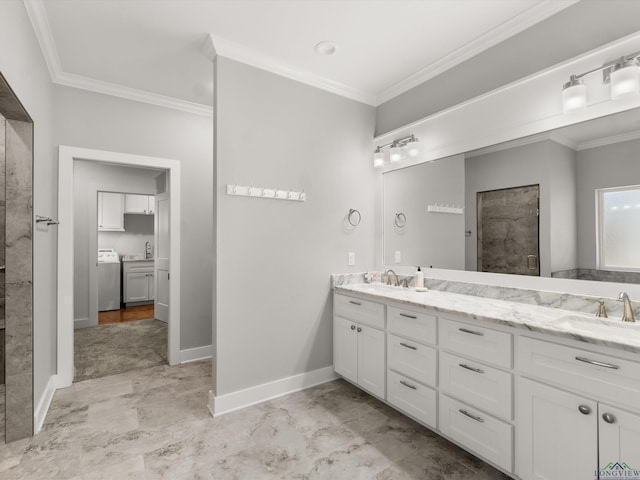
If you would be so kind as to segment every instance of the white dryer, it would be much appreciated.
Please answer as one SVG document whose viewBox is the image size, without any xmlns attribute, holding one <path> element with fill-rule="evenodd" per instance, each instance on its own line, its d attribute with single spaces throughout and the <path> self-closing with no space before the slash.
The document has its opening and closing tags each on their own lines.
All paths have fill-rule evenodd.
<svg viewBox="0 0 640 480">
<path fill-rule="evenodd" d="M 98 310 L 101 311 L 115 310 L 120 309 L 121 289 L 121 265 L 119 256 L 114 248 L 104 248 L 98 250 Z"/>
</svg>

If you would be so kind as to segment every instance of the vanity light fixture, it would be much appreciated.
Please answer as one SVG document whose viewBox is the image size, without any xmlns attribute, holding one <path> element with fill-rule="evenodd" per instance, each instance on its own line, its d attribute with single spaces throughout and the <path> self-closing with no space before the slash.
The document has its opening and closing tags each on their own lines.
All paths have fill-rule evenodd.
<svg viewBox="0 0 640 480">
<path fill-rule="evenodd" d="M 380 167 L 384 166 L 385 160 L 385 155 L 381 148 L 382 147 L 377 147 L 374 153 L 373 160 L 374 168 L 380 168 Z"/>
<path fill-rule="evenodd" d="M 569 81 L 563 85 L 562 92 L 562 101 L 563 113 L 567 113 L 584 108 L 587 104 L 587 89 L 582 80 L 585 76 L 598 72 L 603 72 L 603 83 L 610 83 L 611 88 L 610 92 L 610 96 L 612 100 L 640 92 L 640 51 L 629 55 L 623 56 L 616 60 L 605 64 L 604 65 L 580 74 L 571 75 Z"/>
<path fill-rule="evenodd" d="M 395 140 L 392 142 L 382 145 L 376 147 L 373 157 L 373 164 L 374 168 L 382 168 L 386 163 L 396 164 L 409 157 L 417 157 L 420 152 L 418 140 L 412 133 L 411 135 Z M 388 163 L 385 158 L 385 153 L 384 149 L 388 147 L 389 147 Z"/>
<path fill-rule="evenodd" d="M 402 150 L 400 145 L 398 142 L 394 142 L 391 146 L 389 150 L 389 155 L 390 163 L 398 163 L 401 161 L 402 157 Z"/>
<path fill-rule="evenodd" d="M 637 62 L 637 57 L 632 60 L 622 60 L 614 66 L 610 74 L 611 90 L 611 98 L 616 99 L 628 94 L 637 93 L 640 89 L 640 68 Z"/>
<path fill-rule="evenodd" d="M 563 113 L 567 113 L 574 110 L 580 109 L 585 107 L 587 102 L 587 96 L 586 87 L 583 82 L 574 75 L 571 75 L 569 82 L 565 83 L 562 90 L 562 95 Z"/>
</svg>

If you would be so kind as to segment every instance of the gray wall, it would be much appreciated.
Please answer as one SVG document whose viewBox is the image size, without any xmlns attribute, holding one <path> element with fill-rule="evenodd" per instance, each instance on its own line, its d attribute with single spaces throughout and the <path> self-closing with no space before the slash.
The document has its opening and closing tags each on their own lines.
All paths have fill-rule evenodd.
<svg viewBox="0 0 640 480">
<path fill-rule="evenodd" d="M 578 248 L 582 241 L 577 232 L 577 203 L 576 152 L 572 149 L 560 144 L 550 141 L 547 146 L 547 157 L 550 187 L 549 194 L 549 216 L 549 247 L 550 271 L 553 272 L 573 269 L 579 267 L 578 260 Z"/>
<path fill-rule="evenodd" d="M 0 8 L 0 69 L 17 96 L 34 121 L 34 186 L 33 213 L 42 215 L 57 217 L 57 188 L 55 182 L 57 175 L 57 163 L 52 141 L 53 95 L 49 74 L 23 4 L 16 1 L 2 1 Z M 56 371 L 56 261 L 57 247 L 55 227 L 47 229 L 33 229 L 33 289 L 35 293 L 33 298 L 34 404 L 38 405 L 50 378 Z"/>
<path fill-rule="evenodd" d="M 213 238 L 212 212 L 213 144 L 213 122 L 211 118 L 190 114 L 146 104 L 60 86 L 55 86 L 55 120 L 54 139 L 57 144 L 176 159 L 181 160 L 182 183 L 181 213 L 182 217 L 181 234 L 182 287 L 181 292 L 181 349 L 194 348 L 210 344 L 212 325 L 211 303 L 205 300 L 210 298 L 212 290 Z"/>
<path fill-rule="evenodd" d="M 463 270 L 465 265 L 464 215 L 427 212 L 428 205 L 439 204 L 465 206 L 465 162 L 464 155 L 458 155 L 435 162 L 425 163 L 383 174 L 384 230 L 384 265 L 395 265 L 395 251 L 401 251 L 400 265 L 406 265 Z M 396 211 L 406 214 L 407 222 L 405 228 L 397 228 L 394 223 Z"/>
<path fill-rule="evenodd" d="M 95 267 L 97 255 L 96 246 L 90 243 L 90 235 L 90 231 L 97 231 L 97 225 L 89 220 L 96 215 L 90 216 L 90 211 L 97 211 L 97 190 L 146 194 L 155 194 L 155 177 L 159 172 L 152 170 L 118 166 L 86 161 L 76 160 L 74 164 L 74 320 L 87 319 L 89 315 L 89 288 L 96 286 L 90 285 L 89 278 L 90 269 Z M 124 233 L 118 232 L 100 232 L 99 236 L 121 237 Z M 116 247 L 110 243 L 107 247 Z M 153 222 L 150 230 L 153 232 Z M 140 246 L 145 246 L 143 240 Z M 139 248 L 140 253 L 145 248 Z M 147 217 L 152 221 L 152 217 Z"/>
<path fill-rule="evenodd" d="M 98 232 L 98 248 L 115 248 L 119 255 L 134 254 L 144 254 L 145 250 L 145 243 L 150 241 L 152 248 L 152 253 L 154 248 L 154 216 L 141 214 L 126 214 L 124 217 L 124 232 L 112 232 L 106 231 L 102 232 Z"/>
<path fill-rule="evenodd" d="M 539 142 L 466 159 L 465 167 L 466 187 L 466 209 L 465 230 L 472 230 L 472 236 L 466 238 L 466 270 L 477 271 L 477 225 L 476 192 L 536 184 L 540 184 L 540 213 L 539 222 L 540 272 L 541 276 L 550 276 L 551 271 L 575 268 L 577 247 L 576 242 L 575 187 L 575 156 L 573 150 L 549 140 Z M 551 253 L 556 246 L 560 248 L 559 253 Z"/>
<path fill-rule="evenodd" d="M 595 220 L 596 216 L 595 207 L 596 203 L 595 194 L 595 189 L 621 186 L 640 185 L 640 168 L 638 168 L 638 152 L 640 152 L 640 139 L 585 150 L 577 152 L 578 216 L 578 235 L 580 239 L 578 254 L 578 267 L 583 268 L 596 268 L 596 227 Z"/>
<path fill-rule="evenodd" d="M 624 0 L 583 0 L 449 70 L 380 105 L 376 112 L 376 135 L 382 134 L 470 99 L 632 33 L 640 30 L 640 2 Z"/>
<path fill-rule="evenodd" d="M 216 316 L 217 353 L 214 392 L 219 395 L 332 365 L 332 303 L 329 279 L 331 273 L 372 269 L 374 265 L 374 194 L 377 175 L 371 165 L 371 147 L 375 113 L 373 108 L 229 59 L 218 57 L 216 71 L 216 227 L 217 231 Z M 225 186 L 229 183 L 305 190 L 307 202 L 294 202 L 227 196 Z M 362 223 L 355 229 L 345 228 L 346 216 L 351 207 L 362 212 Z M 356 267 L 347 267 L 347 254 L 350 250 L 356 254 Z"/>
</svg>

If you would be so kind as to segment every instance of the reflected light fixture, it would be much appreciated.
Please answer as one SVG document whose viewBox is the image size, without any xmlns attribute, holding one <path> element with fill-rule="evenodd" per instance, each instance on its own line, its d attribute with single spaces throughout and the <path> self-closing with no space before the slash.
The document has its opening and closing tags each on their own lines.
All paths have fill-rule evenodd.
<svg viewBox="0 0 640 480">
<path fill-rule="evenodd" d="M 402 157 L 402 150 L 400 145 L 396 142 L 394 142 L 391 146 L 389 150 L 389 155 L 390 163 L 398 163 L 401 161 Z"/>
<path fill-rule="evenodd" d="M 569 113 L 573 111 L 579 110 L 587 106 L 587 88 L 581 79 L 586 76 L 598 72 L 603 72 L 603 83 L 610 83 L 610 98 L 614 100 L 629 95 L 640 93 L 640 64 L 638 63 L 640 56 L 640 51 L 629 55 L 623 56 L 616 60 L 605 64 L 604 65 L 580 74 L 571 75 L 569 81 L 563 85 L 562 92 L 562 103 L 563 113 Z"/>
<path fill-rule="evenodd" d="M 415 135 L 411 134 L 411 135 L 395 140 L 392 142 L 382 145 L 376 147 L 373 157 L 373 164 L 374 168 L 380 168 L 387 164 L 385 160 L 385 154 L 384 149 L 388 147 L 389 154 L 388 159 L 388 163 L 392 164 L 396 164 L 409 157 L 414 158 L 420 154 L 419 143 Z"/>
</svg>

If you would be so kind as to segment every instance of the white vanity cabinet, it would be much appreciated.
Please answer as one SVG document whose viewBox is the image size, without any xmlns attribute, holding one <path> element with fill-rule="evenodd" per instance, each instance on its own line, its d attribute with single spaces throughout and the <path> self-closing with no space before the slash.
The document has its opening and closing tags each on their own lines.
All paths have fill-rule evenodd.
<svg viewBox="0 0 640 480">
<path fill-rule="evenodd" d="M 617 462 L 637 469 L 640 464 L 640 413 L 637 401 L 640 394 L 640 363 L 587 350 L 526 337 L 520 337 L 518 356 L 522 376 L 518 383 L 519 403 L 518 407 L 517 472 L 523 480 L 538 479 L 595 478 L 597 471 Z"/>
<path fill-rule="evenodd" d="M 124 219 L 123 215 L 124 209 L 124 194 L 120 193 L 102 192 L 98 192 L 98 211 L 97 215 L 98 223 L 98 231 L 124 231 Z"/>
<path fill-rule="evenodd" d="M 440 392 L 439 428 L 446 435 L 507 471 L 513 471 L 513 427 L 512 422 L 513 375 L 511 370 L 513 353 L 512 348 L 512 334 L 448 318 L 439 318 L 439 339 L 440 349 L 439 364 Z"/>
<path fill-rule="evenodd" d="M 385 335 L 384 331 L 385 321 L 384 305 L 377 303 L 341 295 L 334 295 L 334 368 L 337 373 L 357 384 L 369 392 L 381 398 L 385 398 Z"/>
<path fill-rule="evenodd" d="M 455 295 L 450 307 L 438 296 L 439 305 L 431 307 L 426 300 L 424 306 L 381 295 L 373 302 L 364 294 L 352 296 L 336 292 L 334 296 L 334 368 L 337 373 L 379 397 L 392 406 L 515 478 L 523 480 L 594 480 L 612 477 L 610 467 L 618 463 L 624 468 L 640 469 L 640 357 L 635 353 L 571 339 L 570 335 L 558 336 L 476 318 L 469 311 L 457 313 Z M 478 312 L 486 316 L 486 311 L 479 302 Z"/>
<path fill-rule="evenodd" d="M 435 389 L 437 385 L 437 351 L 434 346 L 437 342 L 436 330 L 438 318 L 434 315 L 388 305 L 387 310 L 387 401 L 396 408 L 433 428 L 437 427 L 437 393 Z"/>
</svg>

